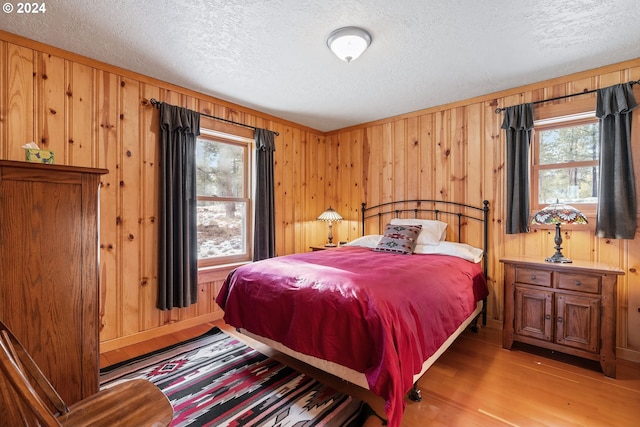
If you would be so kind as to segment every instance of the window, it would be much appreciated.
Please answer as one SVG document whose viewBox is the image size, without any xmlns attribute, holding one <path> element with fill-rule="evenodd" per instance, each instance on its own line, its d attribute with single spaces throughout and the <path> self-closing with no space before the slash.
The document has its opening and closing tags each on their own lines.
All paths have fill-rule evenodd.
<svg viewBox="0 0 640 427">
<path fill-rule="evenodd" d="M 202 129 L 196 145 L 196 166 L 197 210 L 198 222 L 197 226 L 199 266 L 209 266 L 232 262 L 247 261 L 251 259 L 251 216 L 252 209 L 250 196 L 251 192 L 251 166 L 249 152 L 253 141 L 249 139 Z"/>
<path fill-rule="evenodd" d="M 595 213 L 598 198 L 599 172 L 599 128 L 598 121 L 593 112 L 536 121 L 534 125 L 532 179 L 532 199 L 531 208 L 534 212 L 558 200 L 574 206 L 583 211 Z"/>
</svg>

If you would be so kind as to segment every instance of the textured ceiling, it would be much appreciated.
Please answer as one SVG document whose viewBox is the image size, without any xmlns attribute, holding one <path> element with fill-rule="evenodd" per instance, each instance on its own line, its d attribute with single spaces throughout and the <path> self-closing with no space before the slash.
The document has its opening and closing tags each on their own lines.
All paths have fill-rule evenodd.
<svg viewBox="0 0 640 427">
<path fill-rule="evenodd" d="M 625 60 L 640 57 L 640 8 L 637 0 L 328 0 L 318 1 L 296 0 L 56 0 L 46 2 L 46 13 L 34 15 L 1 13 L 0 29 L 223 99 L 323 131 L 332 130 L 535 82 Z M 352 25 L 363 27 L 372 34 L 372 45 L 359 59 L 349 64 L 337 59 L 326 46 L 326 36 L 336 28 Z"/>
</svg>

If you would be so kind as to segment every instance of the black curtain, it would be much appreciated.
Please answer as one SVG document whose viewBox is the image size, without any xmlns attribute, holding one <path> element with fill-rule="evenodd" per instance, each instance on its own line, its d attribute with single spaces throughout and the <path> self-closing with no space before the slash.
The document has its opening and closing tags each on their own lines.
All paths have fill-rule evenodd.
<svg viewBox="0 0 640 427">
<path fill-rule="evenodd" d="M 529 160 L 531 133 L 534 125 L 533 103 L 528 103 L 505 108 L 502 126 L 506 134 L 506 166 L 507 170 L 506 179 L 507 192 L 506 197 L 506 234 L 513 234 L 529 232 Z"/>
<path fill-rule="evenodd" d="M 158 308 L 164 310 L 176 307 L 187 307 L 197 301 L 198 261 L 197 248 L 197 225 L 195 167 L 196 140 L 200 132 L 200 113 L 161 102 L 160 107 L 160 168 L 159 244 L 158 301 Z"/>
<path fill-rule="evenodd" d="M 254 134 L 256 149 L 256 171 L 257 175 L 256 180 L 255 203 L 255 222 L 253 256 L 254 261 L 270 258 L 275 256 L 275 227 L 274 188 L 274 165 L 275 137 L 274 132 L 264 129 L 256 129 Z"/>
<path fill-rule="evenodd" d="M 625 83 L 597 90 L 597 98 L 596 115 L 599 119 L 600 131 L 600 185 L 598 195 L 596 234 L 600 238 L 631 239 L 635 237 L 637 207 L 631 141 L 631 130 L 632 112 L 637 106 L 630 83 Z"/>
</svg>

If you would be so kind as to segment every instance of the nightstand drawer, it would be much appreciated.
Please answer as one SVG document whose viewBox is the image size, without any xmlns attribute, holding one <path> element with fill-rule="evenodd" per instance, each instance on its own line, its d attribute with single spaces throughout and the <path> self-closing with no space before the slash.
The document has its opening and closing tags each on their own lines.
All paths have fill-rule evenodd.
<svg viewBox="0 0 640 427">
<path fill-rule="evenodd" d="M 575 291 L 593 293 L 600 293 L 600 277 L 582 274 L 568 273 L 556 273 L 555 280 L 556 278 L 556 287 L 559 289 L 571 290 Z"/>
<path fill-rule="evenodd" d="M 515 272 L 515 279 L 517 283 L 531 284 L 540 286 L 551 287 L 551 273 L 550 271 L 534 269 L 535 268 L 520 267 L 516 267 Z"/>
</svg>

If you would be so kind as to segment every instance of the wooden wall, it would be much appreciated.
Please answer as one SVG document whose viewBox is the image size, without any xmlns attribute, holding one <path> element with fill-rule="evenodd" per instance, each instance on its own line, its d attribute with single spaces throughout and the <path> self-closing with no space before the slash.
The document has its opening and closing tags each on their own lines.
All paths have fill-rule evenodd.
<svg viewBox="0 0 640 427">
<path fill-rule="evenodd" d="M 490 326 L 501 328 L 503 283 L 500 256 L 524 254 L 544 258 L 554 246 L 552 233 L 543 229 L 523 236 L 504 234 L 504 136 L 500 128 L 502 116 L 494 113 L 495 108 L 607 86 L 640 78 L 640 59 L 535 84 L 339 130 L 328 134 L 35 42 L 0 31 L 0 159 L 23 160 L 22 145 L 32 140 L 56 153 L 56 163 L 107 168 L 111 171 L 101 182 L 101 351 L 106 351 L 222 316 L 213 299 L 228 269 L 211 270 L 201 274 L 199 303 L 189 308 L 163 312 L 155 309 L 157 230 L 157 111 L 148 104 L 151 98 L 280 132 L 276 140 L 277 254 L 300 252 L 326 241 L 327 225 L 314 220 L 330 204 L 346 219 L 334 226 L 334 240 L 352 240 L 360 235 L 360 204 L 364 201 L 369 205 L 400 198 L 432 198 L 478 204 L 485 198 L 491 202 L 489 277 L 491 292 L 489 304 Z M 571 257 L 606 262 L 622 268 L 626 274 L 619 282 L 618 321 L 619 356 L 640 362 L 640 238 L 632 241 L 597 239 L 591 229 L 584 231 L 573 230 L 565 232 L 565 254 Z M 634 113 L 634 153 L 637 180 L 640 176 L 640 116 Z M 476 235 L 471 225 L 463 233 Z"/>
<path fill-rule="evenodd" d="M 503 269 L 499 259 L 506 255 L 523 255 L 543 258 L 553 253 L 554 230 L 538 229 L 528 234 L 508 235 L 504 233 L 505 215 L 505 139 L 501 129 L 502 115 L 494 112 L 496 108 L 570 94 L 640 79 L 640 60 L 635 60 L 544 82 L 356 126 L 326 134 L 327 144 L 336 146 L 338 151 L 338 166 L 336 180 L 339 184 L 339 212 L 349 212 L 348 220 L 337 226 L 338 232 L 350 239 L 358 236 L 358 208 L 363 200 L 372 205 L 393 200 L 419 198 L 458 201 L 478 205 L 486 198 L 490 203 L 489 279 L 491 291 L 488 308 L 492 326 L 501 328 L 503 304 Z M 625 240 L 600 239 L 594 236 L 594 217 L 590 228 L 564 231 L 564 254 L 572 258 L 603 262 L 622 268 L 626 274 L 618 281 L 618 337 L 619 357 L 640 361 L 640 238 Z M 640 195 L 640 112 L 636 109 L 633 119 L 633 147 L 638 195 Z M 595 95 L 585 95 L 559 102 L 584 102 L 584 97 L 592 97 L 595 106 Z M 640 100 L 640 85 L 635 85 L 636 98 Z"/>
<path fill-rule="evenodd" d="M 101 352 L 220 317 L 222 313 L 213 300 L 229 268 L 209 270 L 201 275 L 199 302 L 189 308 L 161 311 L 155 308 L 157 284 L 158 111 L 148 103 L 151 98 L 236 121 L 277 131 L 275 160 L 277 247 L 278 254 L 306 251 L 308 245 L 324 243 L 326 225 L 314 220 L 327 206 L 336 204 L 336 192 L 332 190 L 334 151 L 328 147 L 321 132 L 222 101 L 7 33 L 0 32 L 0 159 L 25 160 L 22 145 L 34 140 L 43 149 L 54 150 L 57 164 L 107 168 L 110 172 L 101 180 L 100 278 Z"/>
</svg>

